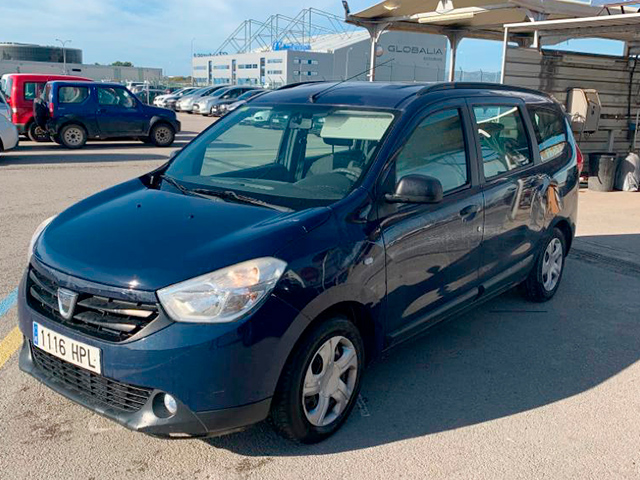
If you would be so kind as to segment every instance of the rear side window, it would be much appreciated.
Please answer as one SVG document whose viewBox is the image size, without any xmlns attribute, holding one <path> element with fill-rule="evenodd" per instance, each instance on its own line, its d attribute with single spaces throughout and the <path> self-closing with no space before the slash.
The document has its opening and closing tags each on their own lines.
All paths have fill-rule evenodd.
<svg viewBox="0 0 640 480">
<path fill-rule="evenodd" d="M 60 104 L 75 104 L 82 103 L 89 95 L 89 91 L 88 87 L 66 86 L 61 86 L 58 91 L 58 100 Z"/>
<path fill-rule="evenodd" d="M 98 89 L 98 104 L 106 106 L 111 106 L 125 108 L 133 108 L 136 106 L 136 102 L 131 94 L 126 90 L 122 88 L 100 87 Z"/>
<path fill-rule="evenodd" d="M 528 112 L 534 127 L 537 142 L 540 152 L 540 158 L 543 163 L 567 156 L 569 152 L 569 146 L 566 125 L 562 114 L 553 110 L 547 108 L 527 107 Z"/>
<path fill-rule="evenodd" d="M 440 181 L 445 193 L 467 184 L 468 178 L 467 156 L 461 115 L 459 109 L 448 109 L 436 113 L 429 116 L 418 125 L 396 158 L 396 172 L 397 182 L 406 175 L 416 174 L 434 177 Z"/>
<path fill-rule="evenodd" d="M 45 83 L 28 82 L 24 82 L 24 100 L 33 100 L 39 96 L 43 89 Z"/>
<path fill-rule="evenodd" d="M 494 105 L 482 105 L 473 107 L 480 142 L 483 164 L 484 176 L 488 179 L 532 163 L 531 151 L 528 138 L 520 112 L 517 106 Z"/>
</svg>

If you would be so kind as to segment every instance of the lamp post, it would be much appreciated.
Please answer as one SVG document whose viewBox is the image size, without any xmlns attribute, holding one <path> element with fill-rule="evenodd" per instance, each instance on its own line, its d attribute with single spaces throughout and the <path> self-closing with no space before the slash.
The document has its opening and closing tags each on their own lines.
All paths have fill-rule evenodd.
<svg viewBox="0 0 640 480">
<path fill-rule="evenodd" d="M 71 43 L 71 40 L 64 40 L 56 39 L 57 42 L 61 43 L 63 51 L 63 74 L 67 75 L 66 60 L 66 48 L 65 48 L 67 43 Z"/>
<path fill-rule="evenodd" d="M 196 85 L 195 84 L 195 80 L 193 67 L 194 49 L 194 44 L 195 38 L 194 36 L 191 40 L 191 57 L 190 62 L 192 71 L 191 72 L 192 82 L 192 86 Z"/>
</svg>

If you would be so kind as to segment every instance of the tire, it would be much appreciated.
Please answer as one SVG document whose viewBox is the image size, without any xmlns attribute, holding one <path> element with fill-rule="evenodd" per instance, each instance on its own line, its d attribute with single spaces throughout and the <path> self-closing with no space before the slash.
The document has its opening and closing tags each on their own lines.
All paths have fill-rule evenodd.
<svg viewBox="0 0 640 480">
<path fill-rule="evenodd" d="M 154 125 L 151 129 L 149 137 L 151 142 L 158 147 L 167 147 L 173 144 L 175 137 L 175 132 L 172 126 L 168 124 L 163 122 L 159 122 Z"/>
<path fill-rule="evenodd" d="M 561 230 L 554 228 L 551 235 L 546 241 L 528 277 L 521 285 L 521 290 L 526 298 L 535 302 L 545 302 L 553 298 L 559 287 L 564 270 L 566 251 L 566 240 Z"/>
<path fill-rule="evenodd" d="M 306 335 L 295 349 L 284 368 L 272 401 L 270 421 L 276 431 L 284 437 L 299 443 L 310 444 L 319 442 L 327 438 L 337 431 L 345 421 L 355 405 L 360 389 L 360 382 L 365 362 L 363 341 L 359 332 L 355 325 L 345 317 L 338 316 L 323 322 Z M 305 393 L 305 382 L 309 384 L 310 380 L 316 380 L 316 384 L 307 388 Z"/>
<path fill-rule="evenodd" d="M 62 127 L 58 135 L 61 145 L 69 149 L 80 149 L 86 144 L 88 135 L 84 127 L 78 124 L 72 123 L 73 124 L 68 124 Z"/>
<path fill-rule="evenodd" d="M 40 143 L 47 142 L 51 141 L 49 134 L 43 129 L 36 124 L 36 122 L 31 122 L 27 130 L 27 136 L 31 141 Z"/>
</svg>

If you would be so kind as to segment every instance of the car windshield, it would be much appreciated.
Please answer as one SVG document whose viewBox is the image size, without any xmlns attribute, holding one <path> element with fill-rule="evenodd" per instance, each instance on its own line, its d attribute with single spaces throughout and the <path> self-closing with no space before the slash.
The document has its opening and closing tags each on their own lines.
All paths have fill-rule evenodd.
<svg viewBox="0 0 640 480">
<path fill-rule="evenodd" d="M 296 209 L 327 205 L 344 197 L 358 184 L 370 165 L 395 116 L 393 112 L 387 111 L 321 106 L 280 105 L 271 107 L 244 106 L 222 119 L 182 150 L 167 169 L 166 174 L 187 189 L 209 190 L 213 192 L 231 191 L 275 205 Z"/>
<path fill-rule="evenodd" d="M 236 101 L 241 101 L 246 100 L 262 92 L 264 90 L 258 89 L 254 89 L 256 90 L 251 90 L 246 92 L 238 97 Z"/>
</svg>

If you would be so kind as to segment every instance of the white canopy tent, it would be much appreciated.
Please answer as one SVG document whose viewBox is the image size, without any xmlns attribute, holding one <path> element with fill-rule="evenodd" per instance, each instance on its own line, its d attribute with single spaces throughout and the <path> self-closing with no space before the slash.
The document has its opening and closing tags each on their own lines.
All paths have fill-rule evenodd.
<svg viewBox="0 0 640 480">
<path fill-rule="evenodd" d="M 351 14 L 347 1 L 343 0 L 346 17 L 346 22 L 366 28 L 371 36 L 371 54 L 369 80 L 374 81 L 377 44 L 381 34 L 386 30 L 397 30 L 446 35 L 450 43 L 448 70 L 448 80 L 453 81 L 456 64 L 456 57 L 458 45 L 463 38 L 474 38 L 506 41 L 513 41 L 523 45 L 538 45 L 538 35 L 541 30 L 534 28 L 527 29 L 521 26 L 531 27 L 535 24 L 566 20 L 577 20 L 601 16 L 627 17 L 629 11 L 635 12 L 638 10 L 623 5 L 593 6 L 589 4 L 562 0 L 386 0 L 355 14 Z M 611 34 L 615 33 L 615 23 L 609 29 Z M 505 25 L 515 25 L 505 32 Z"/>
</svg>

